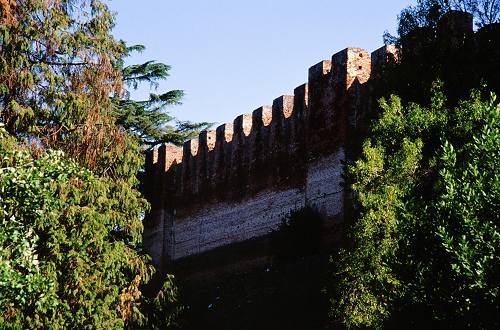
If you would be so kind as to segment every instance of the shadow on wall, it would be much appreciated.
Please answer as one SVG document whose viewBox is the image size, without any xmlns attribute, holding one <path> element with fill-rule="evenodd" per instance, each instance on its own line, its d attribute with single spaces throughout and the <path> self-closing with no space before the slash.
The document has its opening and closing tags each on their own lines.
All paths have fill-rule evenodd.
<svg viewBox="0 0 500 330">
<path fill-rule="evenodd" d="M 251 270 L 238 272 L 215 278 L 208 282 L 191 282 L 181 287 L 181 300 L 186 303 L 184 318 L 186 329 L 330 329 L 331 325 L 328 318 L 329 302 L 324 290 L 329 266 L 329 255 L 321 253 L 320 244 L 321 229 L 323 224 L 319 213 L 310 208 L 305 208 L 293 212 L 284 219 L 280 228 L 271 232 L 268 248 L 273 262 Z"/>
<path fill-rule="evenodd" d="M 282 221 L 281 225 L 270 233 L 270 254 L 278 264 L 296 258 L 301 258 L 320 253 L 323 222 L 320 213 L 309 206 L 302 209 L 293 211 L 286 217 Z"/>
</svg>

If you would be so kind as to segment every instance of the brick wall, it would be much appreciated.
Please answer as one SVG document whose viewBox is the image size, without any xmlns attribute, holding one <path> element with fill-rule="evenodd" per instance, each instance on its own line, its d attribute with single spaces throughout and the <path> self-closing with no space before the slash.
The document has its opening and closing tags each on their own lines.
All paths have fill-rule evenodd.
<svg viewBox="0 0 500 330">
<path fill-rule="evenodd" d="M 262 106 L 251 113 L 238 116 L 232 123 L 223 124 L 214 130 L 202 132 L 198 138 L 186 142 L 183 147 L 164 145 L 148 153 L 146 159 L 145 194 L 153 207 L 146 217 L 144 239 L 146 247 L 156 265 L 162 268 L 166 263 L 265 235 L 280 224 L 282 218 L 292 210 L 310 206 L 320 211 L 329 230 L 335 231 L 344 220 L 344 213 L 349 197 L 343 185 L 343 165 L 349 146 L 349 139 L 356 135 L 364 113 L 373 104 L 370 94 L 389 58 L 398 57 L 394 46 L 385 46 L 370 54 L 359 48 L 347 48 L 309 68 L 308 82 L 294 89 L 294 96 L 283 95 L 274 100 L 270 106 Z M 470 17 L 460 13 L 444 19 L 439 31 L 443 40 L 443 34 L 450 35 L 450 47 L 454 47 L 473 32 Z M 497 35 L 487 31 L 482 33 L 480 42 L 487 43 L 486 35 Z"/>
</svg>

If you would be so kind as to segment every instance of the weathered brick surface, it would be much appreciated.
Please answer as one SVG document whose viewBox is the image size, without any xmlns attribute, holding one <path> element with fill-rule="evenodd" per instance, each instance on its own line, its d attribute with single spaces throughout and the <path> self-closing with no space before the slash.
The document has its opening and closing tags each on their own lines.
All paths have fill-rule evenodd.
<svg viewBox="0 0 500 330">
<path fill-rule="evenodd" d="M 304 192 L 298 189 L 275 191 L 263 191 L 253 197 L 237 202 L 223 202 L 206 205 L 185 217 L 179 216 L 173 224 L 173 243 L 174 247 L 170 255 L 172 259 L 176 259 L 204 252 L 217 247 L 265 235 L 278 225 L 283 217 L 293 210 L 303 207 L 305 203 Z"/>
<path fill-rule="evenodd" d="M 307 174 L 305 190 L 306 205 L 311 206 L 330 219 L 342 220 L 342 216 L 344 200 L 344 194 L 343 179 L 342 179 L 345 157 L 343 148 L 339 148 L 338 150 L 330 155 L 312 161 L 307 168 Z"/>
</svg>

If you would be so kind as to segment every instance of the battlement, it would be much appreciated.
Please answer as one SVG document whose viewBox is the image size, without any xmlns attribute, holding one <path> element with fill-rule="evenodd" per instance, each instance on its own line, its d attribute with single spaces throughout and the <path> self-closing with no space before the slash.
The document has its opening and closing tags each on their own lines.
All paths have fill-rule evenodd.
<svg viewBox="0 0 500 330">
<path fill-rule="evenodd" d="M 158 265 L 162 259 L 174 260 L 266 234 L 278 225 L 283 217 L 292 210 L 308 205 L 319 210 L 324 217 L 327 225 L 333 232 L 341 232 L 345 206 L 349 196 L 343 185 L 343 168 L 349 140 L 356 135 L 357 126 L 372 103 L 370 93 L 383 74 L 386 64 L 397 62 L 401 56 L 395 46 L 386 45 L 370 53 L 360 48 L 346 48 L 310 67 L 308 71 L 308 82 L 296 87 L 292 95 L 283 95 L 273 100 L 271 105 L 266 105 L 235 118 L 233 122 L 220 125 L 216 129 L 201 132 L 199 137 L 188 141 L 181 147 L 168 144 L 148 152 L 146 156 L 146 175 L 149 179 L 148 195 L 153 208 L 145 223 L 148 249 Z M 438 38 L 448 47 L 460 47 L 473 36 L 471 16 L 461 13 L 450 13 L 443 18 L 438 30 Z M 403 49 L 419 52 L 427 46 L 416 35 L 425 34 L 429 31 L 418 30 L 406 39 Z M 478 33 L 480 42 L 492 48 L 491 36 L 497 34 L 485 29 Z"/>
</svg>

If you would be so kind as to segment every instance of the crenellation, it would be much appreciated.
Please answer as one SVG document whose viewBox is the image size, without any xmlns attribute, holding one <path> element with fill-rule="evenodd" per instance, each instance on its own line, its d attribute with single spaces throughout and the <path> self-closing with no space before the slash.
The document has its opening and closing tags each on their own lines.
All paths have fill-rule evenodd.
<svg viewBox="0 0 500 330">
<path fill-rule="evenodd" d="M 248 149 L 250 132 L 252 127 L 252 114 L 244 114 L 239 116 L 234 120 L 233 125 L 234 130 L 232 142 L 231 170 L 230 175 L 231 184 L 242 188 L 234 191 L 234 196 L 238 198 L 246 194 L 248 187 L 249 171 L 248 167 L 250 156 L 250 150 Z"/>
<path fill-rule="evenodd" d="M 282 95 L 274 100 L 272 108 L 273 108 L 273 118 L 283 118 L 286 119 L 290 117 L 293 111 L 294 100 L 294 96 L 286 95 Z M 275 117 L 274 116 L 275 112 L 277 116 Z"/>
<path fill-rule="evenodd" d="M 356 80 L 361 84 L 365 83 L 370 78 L 371 62 L 371 55 L 361 48 L 346 48 L 332 56 L 332 77 L 334 86 L 342 91 L 348 90 Z"/>
<path fill-rule="evenodd" d="M 215 147 L 216 139 L 216 131 L 212 130 L 203 130 L 199 135 L 199 148 L 197 156 L 198 163 L 197 165 L 198 173 L 198 177 L 199 191 L 201 196 L 204 197 L 205 193 L 209 191 L 211 186 L 213 185 L 212 180 L 215 171 L 214 164 L 214 158 L 215 152 L 213 151 Z"/>
<path fill-rule="evenodd" d="M 211 151 L 214 149 L 216 140 L 216 131 L 214 130 L 205 130 L 201 132 L 199 137 L 200 145 L 204 147 L 201 147 L 207 150 L 207 151 Z"/>
<path fill-rule="evenodd" d="M 272 109 L 271 107 L 266 105 L 258 108 L 252 112 L 252 132 L 254 132 L 258 131 L 264 127 L 269 126 L 273 118 L 272 113 Z"/>
<path fill-rule="evenodd" d="M 287 119 L 291 116 L 293 112 L 294 100 L 294 96 L 282 95 L 274 100 L 272 106 L 272 119 L 271 125 L 273 129 L 271 138 L 275 144 L 278 149 L 282 148 L 286 138 L 286 125 Z"/>
<path fill-rule="evenodd" d="M 338 108 L 342 109 L 339 115 L 339 120 L 347 124 L 341 124 L 337 126 L 339 137 L 342 141 L 342 144 L 345 144 L 351 131 L 356 127 L 360 116 L 365 110 L 363 107 L 363 86 L 367 83 L 371 76 L 371 55 L 363 49 L 357 48 L 348 48 L 347 51 L 345 79 L 345 87 L 342 88 L 342 93 L 345 99 Z"/>
<path fill-rule="evenodd" d="M 185 142 L 183 146 L 183 161 L 181 167 L 180 194 L 185 198 L 182 198 L 186 201 L 190 200 L 194 194 L 198 191 L 198 175 L 197 156 L 199 145 L 198 139 L 192 139 Z"/>
<path fill-rule="evenodd" d="M 218 191 L 217 198 L 221 198 L 225 191 L 225 187 L 227 183 L 231 169 L 232 147 L 232 143 L 234 132 L 232 123 L 226 123 L 216 127 L 216 142 L 214 148 L 214 177 L 211 179 L 215 187 L 222 187 L 216 191 Z"/>
<path fill-rule="evenodd" d="M 158 150 L 155 148 L 145 151 L 145 171 L 147 175 L 144 180 L 144 184 L 143 191 L 145 196 L 148 200 L 152 201 L 157 198 L 156 194 L 157 192 L 155 188 L 154 181 L 158 174 L 158 168 L 157 164 L 158 158 Z"/>
<path fill-rule="evenodd" d="M 304 144 L 304 136 L 306 136 L 306 122 L 308 106 L 308 84 L 306 83 L 299 86 L 294 89 L 294 104 L 293 106 L 294 110 L 291 119 L 290 142 L 291 140 L 290 151 L 292 154 L 296 154 L 298 145 L 300 143 Z"/>
<path fill-rule="evenodd" d="M 262 106 L 252 112 L 252 130 L 249 139 L 249 144 L 248 146 L 250 154 L 249 159 L 249 186 L 251 192 L 258 191 L 267 185 L 268 176 L 264 175 L 264 167 L 269 154 L 270 128 L 273 118 L 272 111 L 272 107 L 268 106 Z"/>
<path fill-rule="evenodd" d="M 308 103 L 307 124 L 306 122 L 307 131 L 306 142 L 307 140 L 306 151 L 309 159 L 317 157 L 324 152 L 328 152 L 324 142 L 329 140 L 324 136 L 331 134 L 331 129 L 333 117 L 333 92 L 331 86 L 333 65 L 331 60 L 320 62 L 309 69 L 308 90 Z"/>
<path fill-rule="evenodd" d="M 289 127 L 288 138 L 288 156 L 287 173 L 285 173 L 285 180 L 293 187 L 301 187 L 305 180 L 306 154 L 306 140 L 308 125 L 307 127 L 308 109 L 308 84 L 302 84 L 294 89 L 294 99 L 293 112 L 289 120 L 288 129 Z M 293 166 L 288 166 L 289 164 L 293 164 Z"/>
<path fill-rule="evenodd" d="M 151 173 L 156 172 L 155 168 L 157 164 L 158 160 L 158 150 L 157 148 L 153 148 L 151 149 L 146 151 L 145 154 L 145 168 L 146 172 Z"/>
<path fill-rule="evenodd" d="M 158 149 L 155 148 L 155 149 L 150 150 L 150 152 L 148 152 L 148 154 L 150 158 L 152 164 L 153 164 L 157 163 L 158 159 Z"/>
<path fill-rule="evenodd" d="M 309 84 L 313 83 L 313 85 L 315 81 L 323 79 L 324 77 L 325 76 L 329 74 L 331 70 L 331 64 L 332 66 L 331 60 L 323 60 L 310 67 L 308 71 L 308 78 Z"/>
<path fill-rule="evenodd" d="M 497 91 L 500 90 L 500 82 L 498 78 L 498 74 L 500 70 L 500 21 L 499 23 L 491 24 L 483 27 L 476 32 L 475 39 L 476 49 L 479 50 L 476 58 L 482 69 L 486 74 L 484 78 L 490 88 Z"/>
<path fill-rule="evenodd" d="M 241 135 L 239 136 L 245 137 L 249 135 L 251 131 L 252 125 L 252 115 L 247 113 L 245 114 L 240 115 L 234 119 L 233 126 L 234 132 L 233 130 L 233 135 L 236 136 Z"/>
<path fill-rule="evenodd" d="M 164 172 L 168 172 L 172 166 L 182 163 L 183 149 L 173 144 L 162 144 L 158 149 L 158 162 L 160 171 Z"/>
<path fill-rule="evenodd" d="M 384 45 L 371 53 L 371 69 L 370 80 L 367 85 L 369 86 L 364 89 L 361 100 L 365 105 L 364 114 L 357 118 L 357 127 L 365 132 L 368 130 L 368 125 L 366 125 L 366 120 L 362 117 L 368 115 L 369 109 L 374 109 L 377 100 L 372 96 L 377 93 L 376 89 L 381 87 L 376 86 L 385 86 L 388 78 L 383 74 L 392 68 L 400 62 L 401 56 L 398 48 L 394 45 Z"/>
<path fill-rule="evenodd" d="M 434 30 L 430 27 L 417 27 L 411 32 L 401 38 L 401 56 L 405 57 L 410 54 L 420 56 L 423 54 L 425 54 L 429 47 L 432 47 L 435 36 Z"/>
<path fill-rule="evenodd" d="M 161 189 L 162 192 L 167 195 L 174 195 L 180 188 L 181 179 L 180 174 L 182 167 L 183 152 L 183 148 L 172 144 L 164 144 L 163 150 L 160 146 L 160 152 L 165 154 L 165 162 L 162 168 L 163 176 L 163 180 L 160 181 L 162 186 Z M 173 201 L 164 202 L 170 206 L 173 206 Z"/>
<path fill-rule="evenodd" d="M 234 134 L 233 124 L 231 123 L 225 123 L 217 127 L 216 132 L 216 144 L 219 143 L 227 143 L 231 142 Z"/>
<path fill-rule="evenodd" d="M 287 157 L 283 160 L 289 163 L 291 154 L 293 151 L 292 145 L 295 143 L 294 138 L 294 131 L 296 126 L 297 116 L 295 112 L 299 110 L 295 107 L 295 103 L 294 96 L 285 96 L 286 100 L 283 100 L 284 105 L 283 108 L 283 116 L 282 125 L 283 129 L 282 131 L 283 135 L 282 140 L 283 145 L 282 148 L 282 152 Z M 287 178 L 289 174 L 285 173 L 286 174 L 285 178 Z M 290 169 L 290 166 L 285 166 L 289 169 Z"/>
<path fill-rule="evenodd" d="M 450 11 L 444 15 L 438 24 L 437 37 L 440 42 L 440 46 L 443 51 L 448 52 L 463 46 L 472 39 L 473 31 L 473 17 L 468 13 L 460 11 Z"/>
<path fill-rule="evenodd" d="M 167 166 L 170 167 L 170 164 L 167 164 L 167 144 L 163 144 L 158 147 L 157 152 L 157 159 L 158 175 L 159 175 L 163 176 L 167 169 Z"/>
<path fill-rule="evenodd" d="M 476 47 L 482 50 L 490 51 L 494 51 L 498 52 L 500 50 L 496 47 L 500 44 L 500 21 L 499 23 L 495 23 L 487 25 L 482 27 L 477 31 L 475 35 L 476 43 Z M 498 58 L 497 56 L 493 58 Z"/>
<path fill-rule="evenodd" d="M 371 79 L 378 79 L 385 69 L 387 65 L 389 65 L 397 63 L 399 59 L 399 56 L 397 48 L 395 45 L 385 45 L 371 53 Z"/>
<path fill-rule="evenodd" d="M 199 147 L 199 139 L 197 138 L 193 139 L 192 139 L 185 142 L 183 146 L 184 150 L 184 154 L 186 154 L 186 151 L 190 156 L 194 157 L 197 155 Z"/>
<path fill-rule="evenodd" d="M 274 184 L 283 184 L 288 176 L 288 170 L 290 167 L 288 163 L 289 157 L 288 151 L 290 128 L 290 122 L 289 118 L 292 116 L 294 104 L 294 96 L 282 95 L 274 100 L 272 105 L 273 121 L 271 124 L 270 147 L 270 159 L 269 163 L 273 166 L 268 170 L 272 176 Z"/>
<path fill-rule="evenodd" d="M 298 109 L 298 112 L 303 112 L 307 108 L 308 102 L 308 85 L 309 84 L 305 83 L 294 89 L 294 109 Z"/>
</svg>

